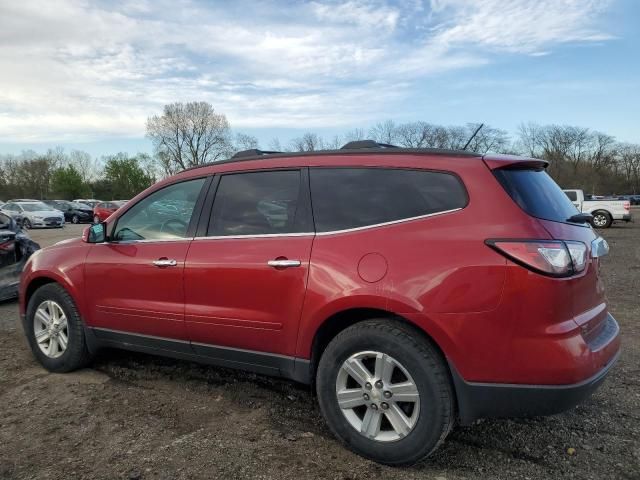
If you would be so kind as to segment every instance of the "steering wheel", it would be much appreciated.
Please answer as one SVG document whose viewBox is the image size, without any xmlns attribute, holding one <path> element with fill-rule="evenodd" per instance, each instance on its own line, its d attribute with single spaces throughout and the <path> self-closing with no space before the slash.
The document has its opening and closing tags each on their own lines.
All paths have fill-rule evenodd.
<svg viewBox="0 0 640 480">
<path fill-rule="evenodd" d="M 177 224 L 181 227 L 183 228 L 183 232 L 179 232 L 182 233 L 186 232 L 188 225 L 187 223 L 179 219 L 175 218 L 171 218 L 163 222 L 160 228 L 160 232 L 165 232 L 168 225 L 173 224 L 171 223 Z M 170 233 L 178 233 L 173 229 L 168 229 L 174 231 Z"/>
</svg>

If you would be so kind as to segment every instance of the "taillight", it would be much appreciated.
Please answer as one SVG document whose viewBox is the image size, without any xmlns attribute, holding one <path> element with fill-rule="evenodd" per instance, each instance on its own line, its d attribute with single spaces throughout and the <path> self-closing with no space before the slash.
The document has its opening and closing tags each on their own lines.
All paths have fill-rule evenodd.
<svg viewBox="0 0 640 480">
<path fill-rule="evenodd" d="M 569 277 L 584 270 L 587 262 L 587 250 L 586 245 L 580 242 L 547 240 L 496 240 L 486 240 L 488 245 L 509 259 L 537 273 L 555 277 Z"/>
<path fill-rule="evenodd" d="M 623 208 L 628 211 L 630 210 L 630 202 L 626 202 L 623 204 Z"/>
</svg>

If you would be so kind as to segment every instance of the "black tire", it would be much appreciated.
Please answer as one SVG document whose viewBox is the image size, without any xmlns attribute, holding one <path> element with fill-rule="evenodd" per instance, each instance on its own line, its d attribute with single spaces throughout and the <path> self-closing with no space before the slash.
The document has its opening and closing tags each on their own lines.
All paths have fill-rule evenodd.
<svg viewBox="0 0 640 480">
<path fill-rule="evenodd" d="M 417 331 L 399 321 L 388 319 L 373 319 L 356 324 L 339 333 L 328 345 L 319 362 L 316 380 L 316 388 L 321 410 L 332 432 L 349 448 L 360 455 L 380 463 L 395 466 L 411 465 L 429 456 L 444 440 L 453 426 L 455 419 L 454 394 L 447 368 L 439 352 Z M 404 437 L 388 443 L 366 438 L 347 421 L 338 404 L 336 392 L 336 378 L 343 362 L 352 355 L 363 351 L 374 351 L 384 353 L 391 356 L 403 365 L 413 378 L 418 388 L 420 411 L 415 427 Z"/>
<path fill-rule="evenodd" d="M 593 217 L 591 223 L 594 228 L 608 228 L 612 225 L 613 220 L 611 216 L 608 212 L 604 211 L 596 211 L 592 213 Z"/>
<path fill-rule="evenodd" d="M 71 222 L 74 224 L 78 224 L 79 222 L 80 221 L 78 216 L 77 215 L 73 215 L 71 219 Z"/>
<path fill-rule="evenodd" d="M 100 220 L 98 216 L 96 215 L 94 215 L 93 219 L 93 223 L 96 224 L 100 223 Z"/>
<path fill-rule="evenodd" d="M 32 227 L 32 226 L 29 219 L 27 218 L 23 218 L 22 223 L 22 228 L 27 229 L 31 229 Z"/>
<path fill-rule="evenodd" d="M 85 367 L 91 361 L 91 355 L 87 348 L 84 331 L 84 325 L 73 300 L 66 290 L 57 283 L 49 283 L 37 289 L 30 298 L 23 322 L 23 328 L 32 352 L 40 364 L 49 371 L 61 373 L 68 372 Z M 38 305 L 47 300 L 52 300 L 60 305 L 67 318 L 68 346 L 62 355 L 56 358 L 51 358 L 44 353 L 37 344 L 34 333 L 34 318 Z"/>
</svg>

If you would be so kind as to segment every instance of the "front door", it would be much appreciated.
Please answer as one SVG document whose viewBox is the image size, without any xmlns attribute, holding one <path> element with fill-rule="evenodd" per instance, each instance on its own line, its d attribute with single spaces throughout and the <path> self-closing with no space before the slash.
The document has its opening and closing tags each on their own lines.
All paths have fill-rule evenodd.
<svg viewBox="0 0 640 480">
<path fill-rule="evenodd" d="M 156 337 L 160 339 L 187 340 L 184 322 L 184 302 L 183 277 L 185 260 L 195 227 L 197 212 L 196 203 L 205 183 L 204 177 L 174 184 L 155 191 L 128 209 L 117 219 L 108 242 L 93 245 L 85 263 L 86 294 L 89 314 L 86 324 L 95 328 L 97 335 L 110 338 L 114 335 L 128 334 L 133 338 Z"/>
<path fill-rule="evenodd" d="M 227 357 L 230 353 L 228 347 L 256 352 L 264 352 L 294 356 L 297 333 L 306 287 L 313 236 L 306 169 L 237 173 L 222 175 L 219 179 L 205 235 L 195 238 L 188 252 L 185 271 L 185 319 L 194 350 L 203 355 L 218 355 L 222 346 Z M 244 357 L 240 351 L 237 361 L 242 362 Z"/>
</svg>

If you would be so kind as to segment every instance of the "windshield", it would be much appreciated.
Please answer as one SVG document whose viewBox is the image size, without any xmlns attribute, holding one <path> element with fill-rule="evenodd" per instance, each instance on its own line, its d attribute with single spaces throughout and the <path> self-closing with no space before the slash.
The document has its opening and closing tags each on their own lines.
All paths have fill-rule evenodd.
<svg viewBox="0 0 640 480">
<path fill-rule="evenodd" d="M 90 209 L 90 207 L 84 204 L 76 202 L 70 202 L 66 204 L 69 207 L 75 209 Z"/>
<path fill-rule="evenodd" d="M 541 219 L 566 223 L 570 217 L 580 213 L 567 196 L 554 181 L 544 170 L 524 169 L 498 169 L 493 171 L 498 180 L 511 197 L 524 211 L 533 216 Z"/>
<path fill-rule="evenodd" d="M 25 211 L 31 212 L 40 211 L 51 211 L 53 207 L 50 207 L 43 203 L 39 202 L 34 202 L 30 203 L 21 203 L 20 205 L 24 210 Z"/>
</svg>

